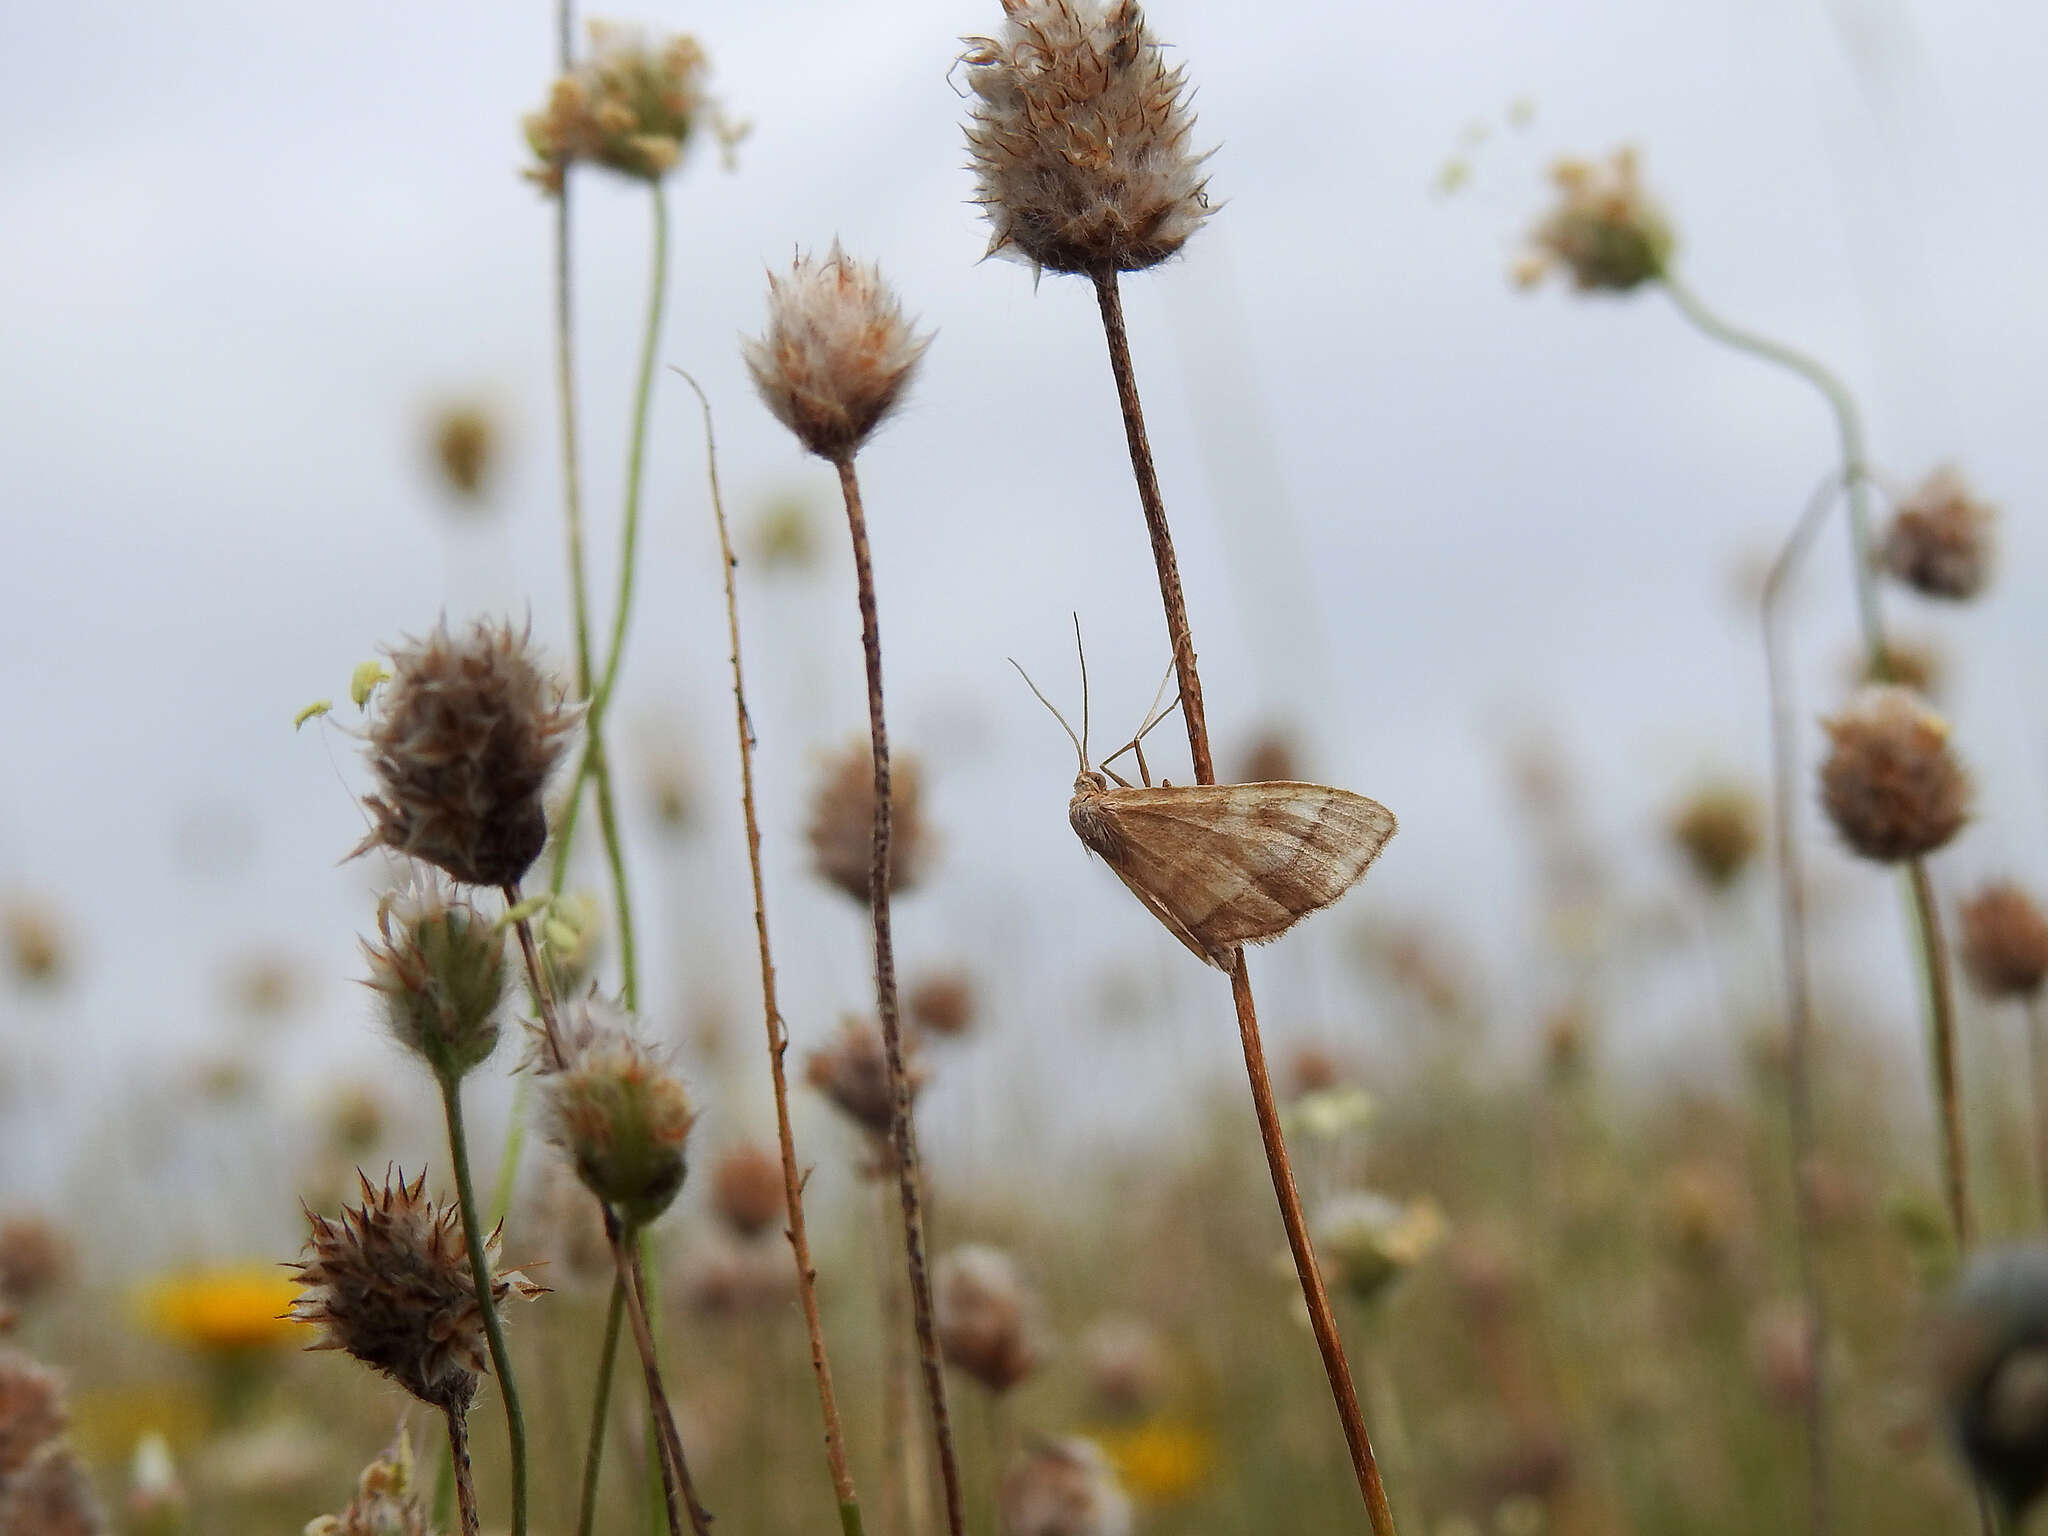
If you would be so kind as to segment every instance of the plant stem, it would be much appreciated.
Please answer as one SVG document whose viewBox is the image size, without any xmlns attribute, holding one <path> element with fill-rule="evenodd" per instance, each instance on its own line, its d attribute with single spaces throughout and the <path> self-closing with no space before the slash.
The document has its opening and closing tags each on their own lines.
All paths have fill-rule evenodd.
<svg viewBox="0 0 2048 1536">
<path fill-rule="evenodd" d="M 599 1357 L 589 1435 L 584 1462 L 579 1509 L 578 1536 L 593 1536 L 613 1374 L 624 1311 L 625 1289 L 623 1280 L 615 1275 L 610 1297 L 603 1340 Z"/>
<path fill-rule="evenodd" d="M 480 1523 L 474 1486 L 464 1409 L 449 1404 L 445 1410 L 461 1536 L 478 1536 Z"/>
<path fill-rule="evenodd" d="M 866 673 L 873 773 L 873 835 L 868 885 L 875 953 L 876 992 L 892 1101 L 891 1144 L 897 1173 L 914 1322 L 944 1492 L 949 1536 L 963 1536 L 965 1517 L 925 1251 L 919 1168 L 908 1078 L 904 1064 L 893 953 L 890 906 L 892 814 L 890 765 L 885 718 L 878 618 L 868 537 L 856 474 L 850 456 L 836 461 L 854 554 Z"/>
<path fill-rule="evenodd" d="M 652 1444 L 659 1457 L 671 1536 L 680 1536 L 683 1509 L 695 1536 L 708 1536 L 713 1518 L 697 1499 L 663 1382 L 648 1317 L 646 1288 L 635 1233 L 627 1230 L 607 1206 L 605 1213 L 606 1225 L 628 1317 L 641 1360 L 653 1426 Z"/>
<path fill-rule="evenodd" d="M 1244 956 L 1239 949 L 1230 971 L 1231 989 L 1259 1131 L 1298 1278 L 1374 1536 L 1394 1536 L 1395 1521 L 1367 1431 L 1300 1202 L 1273 1095 Z M 1117 272 L 1109 270 L 1095 274 L 1095 286 L 1130 456 L 1154 558 L 1196 782 L 1202 785 L 1216 782 L 1198 670 L 1172 538 L 1145 427 L 1126 331 Z"/>
<path fill-rule="evenodd" d="M 843 1536 L 862 1536 L 862 1516 L 848 1462 L 823 1329 L 803 1203 L 803 1177 L 798 1167 L 790 1115 L 785 1062 L 789 1036 L 779 1008 L 769 935 L 753 766 L 755 737 L 744 689 L 736 579 L 737 562 L 722 505 L 709 400 L 692 376 L 681 375 L 699 399 L 704 421 L 710 494 L 720 546 L 741 773 L 742 809 L 751 880 L 766 1033 L 787 1219 L 786 1236 L 792 1250 L 824 1431 L 827 1463 L 840 1515 Z"/>
<path fill-rule="evenodd" d="M 1924 859 L 1914 859 L 1907 864 L 1916 929 L 1925 961 L 1925 983 L 1931 1028 L 1931 1048 L 1942 1130 L 1944 1171 L 1947 1200 L 1960 1249 L 1967 1251 L 1974 1241 L 1974 1223 L 1970 1206 L 1961 1104 L 1961 1091 L 1951 975 L 1938 907 Z"/>
<path fill-rule="evenodd" d="M 565 1059 L 559 1019 L 549 983 L 541 962 L 529 919 L 521 916 L 514 924 L 530 989 L 541 1018 L 543 1041 L 551 1066 L 559 1070 Z M 509 909 L 517 909 L 521 899 L 517 885 L 508 885 L 502 890 Z"/>
<path fill-rule="evenodd" d="M 528 1479 L 525 1425 L 521 1404 L 496 1302 L 489 1255 L 477 1207 L 466 1144 L 458 1079 L 446 1073 L 438 1075 L 466 1248 L 493 1369 L 498 1378 L 507 1423 L 512 1491 L 511 1536 L 526 1536 Z M 452 1442 L 459 1495 L 465 1478 L 466 1454 Z"/>
<path fill-rule="evenodd" d="M 2042 998 L 2038 990 L 2026 1002 L 2026 1026 L 2032 1101 L 2032 1127 L 2038 1170 L 2038 1196 L 2043 1205 L 2044 1218 L 2048 1218 L 2048 1013 L 2044 1013 Z"/>
</svg>

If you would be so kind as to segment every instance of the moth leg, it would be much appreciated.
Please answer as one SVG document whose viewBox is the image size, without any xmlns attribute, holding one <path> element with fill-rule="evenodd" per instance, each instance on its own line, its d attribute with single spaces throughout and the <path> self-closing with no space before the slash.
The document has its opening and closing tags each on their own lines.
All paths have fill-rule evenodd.
<svg viewBox="0 0 2048 1536">
<path fill-rule="evenodd" d="M 1142 781 L 1146 787 L 1151 787 L 1151 783 L 1148 766 L 1145 761 L 1141 746 L 1138 741 L 1134 741 L 1132 747 L 1141 776 Z"/>
<path fill-rule="evenodd" d="M 1098 765 L 1097 771 L 1101 772 L 1114 781 L 1119 787 L 1128 788 L 1135 787 L 1130 782 L 1114 771 L 1102 765 Z"/>
<path fill-rule="evenodd" d="M 1152 713 L 1136 735 L 1128 742 L 1096 766 L 1107 772 L 1107 764 L 1127 753 L 1135 754 L 1144 787 L 1151 787 L 1149 771 L 1144 759 L 1141 743 L 1144 737 L 1171 715 L 1180 703 L 1180 695 L 1177 691 L 1173 699 L 1165 708 Z"/>
</svg>

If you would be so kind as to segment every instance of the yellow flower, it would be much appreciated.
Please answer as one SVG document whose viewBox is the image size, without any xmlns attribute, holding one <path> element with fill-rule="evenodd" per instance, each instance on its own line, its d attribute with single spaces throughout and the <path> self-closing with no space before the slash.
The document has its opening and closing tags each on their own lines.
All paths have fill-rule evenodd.
<svg viewBox="0 0 2048 1536">
<path fill-rule="evenodd" d="M 1123 1486 L 1134 1497 L 1146 1503 L 1161 1504 L 1184 1500 L 1198 1490 L 1214 1470 L 1216 1455 L 1214 1439 L 1206 1430 L 1182 1420 L 1158 1418 L 1129 1429 L 1108 1431 L 1097 1438 L 1116 1469 Z"/>
<path fill-rule="evenodd" d="M 269 1265 L 247 1265 L 190 1270 L 160 1278 L 143 1286 L 135 1297 L 138 1314 L 145 1327 L 167 1338 L 201 1350 L 226 1353 L 263 1350 L 302 1343 L 309 1337 L 304 1323 L 285 1315 L 299 1294 L 299 1286 L 280 1269 Z"/>
</svg>

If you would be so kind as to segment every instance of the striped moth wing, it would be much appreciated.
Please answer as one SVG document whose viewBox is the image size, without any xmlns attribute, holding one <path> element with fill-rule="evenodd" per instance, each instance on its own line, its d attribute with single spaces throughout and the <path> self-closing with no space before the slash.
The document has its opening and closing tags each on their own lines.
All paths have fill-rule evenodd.
<svg viewBox="0 0 2048 1536">
<path fill-rule="evenodd" d="M 1069 820 L 1084 845 L 1102 858 L 1147 908 L 1197 956 L 1221 969 L 1230 969 L 1237 945 L 1271 941 L 1310 913 L 1332 904 L 1358 881 L 1396 830 L 1395 816 L 1378 802 L 1349 791 L 1305 782 L 1112 788 L 1103 774 L 1090 770 L 1076 779 Z"/>
</svg>

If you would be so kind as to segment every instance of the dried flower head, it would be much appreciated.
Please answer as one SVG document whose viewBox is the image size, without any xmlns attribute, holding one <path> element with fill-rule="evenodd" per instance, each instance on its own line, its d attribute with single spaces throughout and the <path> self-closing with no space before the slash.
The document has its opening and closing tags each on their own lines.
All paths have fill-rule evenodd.
<svg viewBox="0 0 2048 1536">
<path fill-rule="evenodd" d="M 340 1514 L 320 1517 L 305 1527 L 304 1536 L 432 1536 L 433 1528 L 427 1505 L 426 1491 L 421 1487 L 411 1440 L 401 1423 L 391 1445 L 361 1472 L 353 1498 Z"/>
<path fill-rule="evenodd" d="M 583 1185 L 615 1211 L 628 1229 L 636 1229 L 663 1213 L 681 1190 L 687 1171 L 685 1145 L 695 1117 L 683 1086 L 656 1050 L 641 1039 L 632 1014 L 593 995 L 561 1010 L 562 1061 L 542 1064 L 542 1086 L 549 1139 L 567 1155 Z"/>
<path fill-rule="evenodd" d="M 816 873 L 865 907 L 868 903 L 872 848 L 874 806 L 872 757 L 864 737 L 830 760 L 814 796 L 808 833 Z M 906 894 L 921 882 L 931 857 L 931 842 L 921 810 L 922 772 L 915 757 L 896 752 L 891 757 L 892 840 L 890 870 L 890 894 Z"/>
<path fill-rule="evenodd" d="M 1334 1272 L 1333 1278 L 1360 1302 L 1370 1302 L 1386 1294 L 1390 1286 L 1440 1246 L 1448 1232 L 1442 1210 L 1427 1197 L 1404 1204 L 1377 1193 L 1360 1191 L 1335 1196 L 1320 1213 L 1316 1228 L 1317 1246 L 1326 1254 Z"/>
<path fill-rule="evenodd" d="M 1041 1444 L 1026 1452 L 1005 1477 L 998 1496 L 1002 1536 L 1129 1536 L 1133 1523 L 1130 1503 L 1102 1451 L 1093 1442 L 1076 1437 Z"/>
<path fill-rule="evenodd" d="M 1937 469 L 1901 502 L 1882 543 L 1881 561 L 1892 576 L 1925 596 L 1958 602 L 1978 596 L 1990 578 L 1993 561 L 1992 531 L 1996 520 L 1996 509 L 1972 495 L 1965 481 L 1952 466 Z"/>
<path fill-rule="evenodd" d="M 498 1013 L 509 982 L 500 927 L 429 871 L 404 890 L 383 897 L 377 911 L 378 939 L 362 941 L 371 972 L 365 983 L 378 994 L 386 1025 L 394 1038 L 420 1057 L 440 1081 L 456 1082 L 491 1055 L 499 1039 Z"/>
<path fill-rule="evenodd" d="M 973 1025 L 976 1001 L 974 983 L 964 972 L 946 971 L 929 975 L 919 980 L 909 991 L 906 998 L 910 1018 L 920 1029 L 932 1035 L 958 1037 L 967 1034 Z"/>
<path fill-rule="evenodd" d="M 304 1290 L 293 1304 L 292 1316 L 324 1330 L 314 1349 L 340 1349 L 388 1376 L 421 1401 L 444 1410 L 467 1410 L 488 1367 L 484 1328 L 458 1207 L 438 1207 L 424 1194 L 425 1174 L 407 1185 L 401 1170 L 379 1189 L 360 1178 L 362 1204 L 331 1219 L 308 1211 L 310 1256 L 295 1265 L 295 1277 Z M 517 1271 L 496 1270 L 497 1233 L 486 1244 L 494 1300 L 538 1295 L 543 1290 Z"/>
<path fill-rule="evenodd" d="M 1115 0 L 1106 8 L 1095 0 L 1002 0 L 1007 22 L 1001 36 L 965 38 L 968 83 L 976 96 L 966 134 L 980 203 L 993 228 L 989 254 L 1013 254 L 1038 268 L 1091 275 L 1148 269 L 1176 254 L 1210 213 L 1202 167 L 1207 157 L 1189 147 L 1194 120 L 1186 104 L 1183 70 L 1168 67 L 1134 0 Z"/>
<path fill-rule="evenodd" d="M 1703 1270 L 1718 1268 L 1730 1259 L 1746 1228 L 1748 1211 L 1741 1187 L 1724 1167 L 1700 1159 L 1678 1165 L 1666 1173 L 1658 1186 L 1658 1233 L 1671 1256 L 1682 1264 Z"/>
<path fill-rule="evenodd" d="M 1637 156 L 1632 148 L 1622 148 L 1605 164 L 1569 158 L 1555 163 L 1550 174 L 1561 198 L 1531 234 L 1531 249 L 1515 273 L 1524 286 L 1533 285 L 1555 266 L 1568 270 L 1577 290 L 1625 292 L 1664 275 L 1675 241 L 1669 222 L 1641 186 Z"/>
<path fill-rule="evenodd" d="M 717 1160 L 712 1176 L 712 1198 L 714 1209 L 734 1234 L 742 1238 L 751 1238 L 786 1220 L 787 1210 L 782 1161 L 773 1149 L 746 1142 L 729 1148 Z"/>
<path fill-rule="evenodd" d="M 1968 1263 L 1951 1296 L 1933 1341 L 1934 1377 L 1958 1446 L 1977 1478 L 2000 1498 L 2017 1523 L 2048 1486 L 2048 1246 L 2037 1241 L 1980 1250 Z"/>
<path fill-rule="evenodd" d="M 892 1099 L 889 1086 L 885 1046 L 879 1025 L 873 1018 L 847 1016 L 832 1044 L 809 1052 L 806 1062 L 806 1081 L 826 1095 L 839 1110 L 864 1129 L 880 1137 L 889 1133 L 892 1121 Z M 926 1073 L 914 1055 L 914 1047 L 906 1040 L 904 1066 L 912 1099 L 925 1083 Z"/>
<path fill-rule="evenodd" d="M 480 500 L 495 462 L 498 430 L 490 412 L 475 404 L 451 404 L 434 411 L 428 424 L 428 444 L 433 463 L 446 486 L 462 501 L 474 503 Z"/>
<path fill-rule="evenodd" d="M 91 1488 L 83 1465 L 69 1445 L 59 1442 L 45 1446 L 21 1471 L 0 1487 L 0 1532 L 11 1536 L 105 1536 L 110 1529 Z"/>
<path fill-rule="evenodd" d="M 10 968 L 17 981 L 46 987 L 60 980 L 67 966 L 69 948 L 62 929 L 53 912 L 43 905 L 25 900 L 15 900 L 8 905 L 5 914 L 6 941 Z"/>
<path fill-rule="evenodd" d="M 1041 1358 L 1039 1303 L 1007 1254 L 987 1245 L 964 1245 L 941 1257 L 933 1273 L 936 1333 L 945 1361 L 964 1372 L 992 1392 L 1003 1393 L 1016 1386 L 1030 1374 Z"/>
<path fill-rule="evenodd" d="M 546 108 L 524 119 L 525 139 L 540 163 L 526 174 L 549 193 L 560 193 L 569 166 L 580 162 L 594 164 L 640 180 L 658 182 L 674 169 L 696 127 L 707 123 L 729 147 L 738 133 L 726 123 L 705 91 L 710 62 L 699 42 L 685 34 L 652 41 L 637 30 L 593 21 L 588 55 L 575 69 L 554 82 Z"/>
<path fill-rule="evenodd" d="M 1842 838 L 1855 853 L 1879 862 L 1893 862 L 1927 855 L 1950 841 L 1967 819 L 1971 794 L 1969 778 L 1951 749 L 1948 724 L 1909 689 L 1888 685 L 1861 689 L 1842 712 L 1824 723 L 1833 746 L 1820 771 L 1821 802 Z"/>
<path fill-rule="evenodd" d="M 1961 957 L 1964 969 L 1978 993 L 1988 1000 L 2025 999 L 2038 995 L 2048 974 L 2048 917 L 2025 890 L 2012 881 L 1995 881 L 1984 886 L 1961 906 Z"/>
<path fill-rule="evenodd" d="M 1141 1317 L 1113 1314 L 1096 1320 L 1081 1337 L 1080 1353 L 1093 1405 L 1105 1416 L 1121 1420 L 1141 1417 L 1154 1410 L 1165 1388 L 1169 1370 L 1167 1350 L 1156 1327 Z"/>
<path fill-rule="evenodd" d="M 853 261 L 836 243 L 823 260 L 799 253 L 786 276 L 769 275 L 769 319 L 761 337 L 742 339 L 741 351 L 764 403 L 810 452 L 836 463 L 852 458 L 896 406 L 929 345 L 930 335 L 918 335 L 876 266 Z"/>
<path fill-rule="evenodd" d="M 525 632 L 481 619 L 459 640 L 442 623 L 426 638 L 391 651 L 392 679 L 380 689 L 368 734 L 368 753 L 380 791 L 363 799 L 376 827 L 355 852 L 381 845 L 437 866 L 460 883 L 483 886 L 514 886 L 541 851 L 548 833 L 543 793 L 582 711 L 538 665 Z"/>
<path fill-rule="evenodd" d="M 57 1376 L 17 1350 L 0 1349 L 0 1490 L 45 1447 L 63 1435 L 68 1423 L 61 1384 Z"/>
<path fill-rule="evenodd" d="M 75 1255 L 71 1242 L 52 1222 L 38 1215 L 17 1215 L 0 1220 L 0 1301 L 21 1305 L 35 1300 L 65 1281 L 75 1268 Z"/>
<path fill-rule="evenodd" d="M 1682 803 L 1670 820 L 1670 836 L 1701 883 L 1713 891 L 1725 890 L 1737 880 L 1754 858 L 1762 839 L 1762 810 L 1753 792 L 1740 785 L 1720 784 L 1701 787 Z"/>
</svg>

